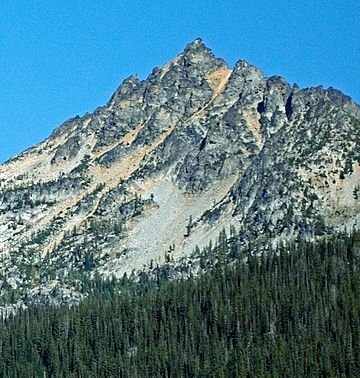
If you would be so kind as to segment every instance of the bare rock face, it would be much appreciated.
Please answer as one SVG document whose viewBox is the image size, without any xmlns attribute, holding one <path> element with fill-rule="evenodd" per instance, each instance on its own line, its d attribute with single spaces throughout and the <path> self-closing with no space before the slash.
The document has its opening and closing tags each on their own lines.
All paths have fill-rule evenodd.
<svg viewBox="0 0 360 378">
<path fill-rule="evenodd" d="M 80 294 L 82 278 L 98 273 L 104 276 L 118 276 L 162 264 L 169 250 L 174 263 L 191 255 L 196 246 L 204 247 L 224 228 L 232 228 L 243 242 L 281 241 L 299 236 L 311 238 L 347 228 L 358 227 L 360 216 L 360 107 L 347 96 L 335 89 L 291 87 L 283 78 L 276 76 L 266 78 L 260 70 L 245 61 L 238 61 L 232 70 L 198 39 L 172 61 L 154 70 L 145 81 L 132 75 L 122 83 L 106 105 L 89 114 L 69 120 L 54 131 L 48 139 L 16 156 L 0 167 L 0 238 L 1 244 L 0 299 L 5 303 L 3 311 L 24 305 L 28 302 L 71 303 L 81 299 L 84 294 Z"/>
</svg>

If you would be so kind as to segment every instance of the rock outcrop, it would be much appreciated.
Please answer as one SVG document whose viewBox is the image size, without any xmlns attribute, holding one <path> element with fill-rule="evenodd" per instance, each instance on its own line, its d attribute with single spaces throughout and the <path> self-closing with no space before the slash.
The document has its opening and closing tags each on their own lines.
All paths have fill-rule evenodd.
<svg viewBox="0 0 360 378">
<path fill-rule="evenodd" d="M 245 61 L 238 61 L 232 70 L 223 59 L 217 58 L 198 38 L 172 61 L 154 70 L 145 81 L 132 76 L 122 83 L 106 105 L 89 114 L 69 120 L 54 131 L 48 139 L 16 156 L 0 167 L 0 239 L 1 243 L 0 300 L 18 307 L 29 301 L 38 303 L 43 296 L 46 303 L 52 295 L 60 303 L 79 300 L 82 296 L 79 292 L 84 274 L 91 277 L 97 273 L 109 277 L 146 269 L 155 264 L 161 265 L 170 250 L 173 263 L 190 255 L 196 246 L 204 247 L 224 228 L 232 227 L 242 241 L 262 242 L 271 240 L 275 242 L 300 236 L 311 238 L 347 228 L 358 227 L 360 208 L 360 107 L 347 96 L 335 89 L 313 88 L 300 89 L 297 85 L 291 86 L 280 76 L 266 78 L 260 70 Z"/>
</svg>

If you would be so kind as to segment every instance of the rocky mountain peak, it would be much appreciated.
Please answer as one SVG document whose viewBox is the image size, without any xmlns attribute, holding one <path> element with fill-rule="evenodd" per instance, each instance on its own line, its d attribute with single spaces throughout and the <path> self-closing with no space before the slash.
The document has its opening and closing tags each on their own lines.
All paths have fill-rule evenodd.
<svg viewBox="0 0 360 378">
<path fill-rule="evenodd" d="M 197 38 L 191 43 L 186 46 L 182 54 L 179 55 L 178 59 L 178 63 L 183 67 L 187 68 L 193 66 L 204 66 L 212 68 L 228 67 L 226 62 L 220 58 L 216 58 L 211 49 L 206 46 L 200 38 Z"/>
<path fill-rule="evenodd" d="M 205 59 L 207 58 L 211 60 L 215 58 L 210 48 L 209 49 L 199 37 L 192 42 L 187 45 L 181 55 L 186 58 L 190 61 L 197 58 L 200 59 L 200 58 Z"/>
<path fill-rule="evenodd" d="M 327 92 L 328 96 L 331 101 L 345 109 L 351 114 L 358 119 L 360 118 L 360 106 L 353 101 L 350 97 L 344 94 L 340 91 L 332 87 L 328 87 Z"/>
<path fill-rule="evenodd" d="M 9 290 L 19 290 L 18 297 L 36 299 L 56 288 L 60 296 L 57 301 L 70 301 L 78 298 L 79 275 L 91 276 L 98 273 L 106 277 L 137 271 L 172 260 L 175 267 L 181 260 L 198 261 L 192 254 L 196 247 L 203 248 L 224 228 L 229 230 L 246 245 L 250 241 L 260 246 L 266 239 L 276 243 L 299 236 L 311 238 L 360 224 L 360 124 L 359 107 L 348 97 L 334 89 L 292 87 L 280 76 L 265 77 L 260 69 L 240 59 L 232 70 L 198 38 L 173 60 L 153 70 L 146 80 L 139 80 L 134 74 L 125 80 L 115 92 L 108 103 L 89 114 L 66 121 L 45 140 L 0 167 L 0 233 L 2 268 L 0 275 L 0 295 L 6 296 Z"/>
</svg>

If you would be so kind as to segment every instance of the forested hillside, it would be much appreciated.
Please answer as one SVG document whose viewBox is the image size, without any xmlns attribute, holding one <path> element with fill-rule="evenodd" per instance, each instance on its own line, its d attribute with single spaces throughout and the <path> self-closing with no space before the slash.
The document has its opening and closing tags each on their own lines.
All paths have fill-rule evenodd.
<svg viewBox="0 0 360 378">
<path fill-rule="evenodd" d="M 143 272 L 138 281 L 125 277 L 121 280 L 103 281 L 99 278 L 90 282 L 93 294 L 76 307 L 57 307 L 33 306 L 15 316 L 2 321 L 0 328 L 0 371 L 2 377 L 240 377 L 332 377 L 360 375 L 360 261 L 359 257 L 360 235 L 334 237 L 311 243 L 299 240 L 287 246 L 261 253 L 244 253 L 231 263 L 222 257 L 222 252 L 238 251 L 237 241 L 224 241 L 202 256 L 202 265 L 213 266 L 202 273 L 190 274 L 190 278 L 171 280 L 167 278 L 166 270 L 160 270 L 153 279 Z"/>
</svg>

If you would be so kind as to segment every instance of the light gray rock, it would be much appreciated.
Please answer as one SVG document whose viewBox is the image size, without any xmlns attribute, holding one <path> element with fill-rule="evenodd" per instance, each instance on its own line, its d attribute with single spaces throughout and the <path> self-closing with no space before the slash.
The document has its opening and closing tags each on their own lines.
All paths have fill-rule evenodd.
<svg viewBox="0 0 360 378">
<path fill-rule="evenodd" d="M 171 244 L 175 259 L 187 258 L 196 245 L 205 246 L 224 227 L 235 226 L 243 242 L 290 239 L 299 236 L 311 238 L 356 224 L 360 210 L 358 195 L 360 184 L 360 107 L 337 89 L 317 87 L 301 89 L 295 84 L 291 86 L 280 76 L 265 77 L 261 70 L 240 59 L 231 70 L 224 60 L 216 57 L 198 38 L 173 60 L 159 68 L 155 68 L 146 80 L 140 80 L 133 74 L 121 84 L 106 105 L 89 114 L 71 119 L 55 130 L 47 140 L 25 151 L 0 167 L 0 232 L 2 264 L 0 275 L 0 298 L 10 298 L 9 290 L 16 294 L 19 307 L 25 297 L 28 303 L 74 304 L 83 297 L 81 283 L 84 276 L 92 277 L 97 271 L 107 277 L 148 267 L 153 258 L 160 266 Z M 189 228 L 190 214 L 193 218 Z"/>
</svg>

